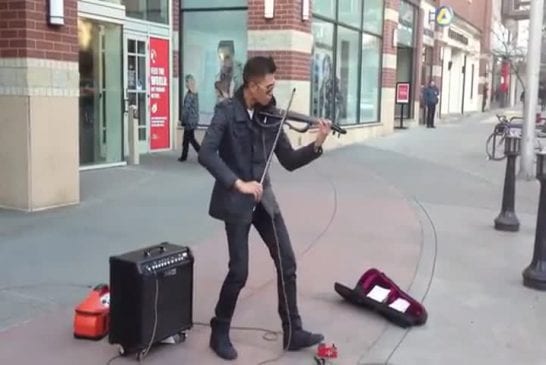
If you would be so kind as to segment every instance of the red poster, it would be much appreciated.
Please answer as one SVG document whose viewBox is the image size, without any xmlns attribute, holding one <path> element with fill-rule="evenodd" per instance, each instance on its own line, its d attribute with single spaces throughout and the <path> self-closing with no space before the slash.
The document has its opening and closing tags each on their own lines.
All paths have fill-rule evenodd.
<svg viewBox="0 0 546 365">
<path fill-rule="evenodd" d="M 396 86 L 396 103 L 401 104 L 405 104 L 409 103 L 410 97 L 410 83 L 397 83 Z"/>
<path fill-rule="evenodd" d="M 170 107 L 169 94 L 170 86 L 169 63 L 169 41 L 164 39 L 150 38 L 150 68 L 149 72 L 150 78 L 150 137 L 151 135 L 150 146 L 151 150 L 166 149 L 170 147 Z"/>
<path fill-rule="evenodd" d="M 501 69 L 500 90 L 500 91 L 505 92 L 507 92 L 509 88 L 510 78 L 510 64 L 506 61 L 502 63 Z"/>
</svg>

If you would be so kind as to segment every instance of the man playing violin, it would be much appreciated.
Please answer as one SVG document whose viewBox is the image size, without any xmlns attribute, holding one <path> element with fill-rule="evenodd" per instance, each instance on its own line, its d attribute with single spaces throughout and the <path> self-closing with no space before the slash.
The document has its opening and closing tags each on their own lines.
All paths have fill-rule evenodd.
<svg viewBox="0 0 546 365">
<path fill-rule="evenodd" d="M 275 264 L 277 273 L 278 308 L 283 330 L 283 349 L 295 351 L 318 344 L 325 338 L 321 335 L 309 332 L 303 329 L 297 303 L 296 278 L 296 260 L 285 223 L 274 195 L 268 174 L 260 184 L 262 175 L 265 171 L 268 158 L 273 147 L 279 124 L 268 126 L 267 121 L 259 112 L 275 108 L 274 90 L 276 66 L 272 58 L 255 57 L 248 60 L 243 71 L 244 85 L 237 90 L 233 98 L 225 100 L 216 105 L 214 115 L 202 143 L 199 155 L 199 161 L 215 179 L 209 207 L 209 215 L 225 222 L 229 254 L 229 270 L 223 284 L 211 323 L 210 347 L 223 359 L 232 360 L 237 358 L 237 352 L 229 339 L 229 331 L 238 296 L 247 281 L 248 271 L 248 241 L 250 226 L 254 226 L 269 250 Z M 323 154 L 322 145 L 331 131 L 331 121 L 319 118 L 317 134 L 315 141 L 297 150 L 293 149 L 284 131 L 282 131 L 274 151 L 282 166 L 290 172 L 309 163 Z"/>
</svg>

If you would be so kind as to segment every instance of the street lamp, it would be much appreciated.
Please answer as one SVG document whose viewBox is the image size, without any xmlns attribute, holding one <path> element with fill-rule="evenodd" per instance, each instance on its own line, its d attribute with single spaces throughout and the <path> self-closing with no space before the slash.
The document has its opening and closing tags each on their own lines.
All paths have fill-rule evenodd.
<svg viewBox="0 0 546 365">
<path fill-rule="evenodd" d="M 537 163 L 536 176 L 541 185 L 535 237 L 535 241 L 533 257 L 531 264 L 523 271 L 523 280 L 524 286 L 541 290 L 546 290 L 546 151 L 537 152 Z"/>
<path fill-rule="evenodd" d="M 505 136 L 505 153 L 507 160 L 503 193 L 502 207 L 501 212 L 494 222 L 496 230 L 515 232 L 519 230 L 520 223 L 515 213 L 515 177 L 516 159 L 520 151 L 521 141 L 519 137 L 511 135 Z"/>
</svg>

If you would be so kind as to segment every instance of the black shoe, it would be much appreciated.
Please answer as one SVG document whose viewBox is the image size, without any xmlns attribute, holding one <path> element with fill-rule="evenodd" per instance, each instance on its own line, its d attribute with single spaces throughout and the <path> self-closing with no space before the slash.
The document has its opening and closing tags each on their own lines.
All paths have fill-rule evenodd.
<svg viewBox="0 0 546 365">
<path fill-rule="evenodd" d="M 211 335 L 209 345 L 216 354 L 223 359 L 228 360 L 235 360 L 238 355 L 236 350 L 233 346 L 229 338 L 229 332 L 230 322 L 225 322 L 219 321 L 214 318 L 211 321 Z"/>
<path fill-rule="evenodd" d="M 178 158 L 178 160 L 179 162 L 183 162 L 187 160 L 187 157 L 182 157 Z"/>
<path fill-rule="evenodd" d="M 283 341 L 283 348 L 289 351 L 298 351 L 298 350 L 316 345 L 320 343 L 324 340 L 324 336 L 321 334 L 316 334 L 306 331 L 302 329 L 296 329 L 291 334 L 287 331 L 284 332 Z M 288 343 L 289 339 L 289 334 L 290 336 L 290 343 Z"/>
</svg>

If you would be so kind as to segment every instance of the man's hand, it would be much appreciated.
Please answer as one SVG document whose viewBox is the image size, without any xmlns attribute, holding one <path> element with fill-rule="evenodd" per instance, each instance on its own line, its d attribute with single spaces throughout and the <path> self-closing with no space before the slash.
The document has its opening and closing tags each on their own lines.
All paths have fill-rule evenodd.
<svg viewBox="0 0 546 365">
<path fill-rule="evenodd" d="M 315 148 L 320 148 L 328 136 L 331 132 L 331 126 L 332 122 L 330 120 L 324 119 L 319 119 L 318 122 L 318 131 L 317 136 L 315 142 Z"/>
<path fill-rule="evenodd" d="M 234 185 L 235 189 L 241 193 L 246 194 L 253 195 L 256 202 L 259 202 L 261 199 L 263 191 L 263 187 L 262 186 L 259 182 L 255 181 L 253 181 L 245 182 L 239 179 L 237 179 Z"/>
</svg>

